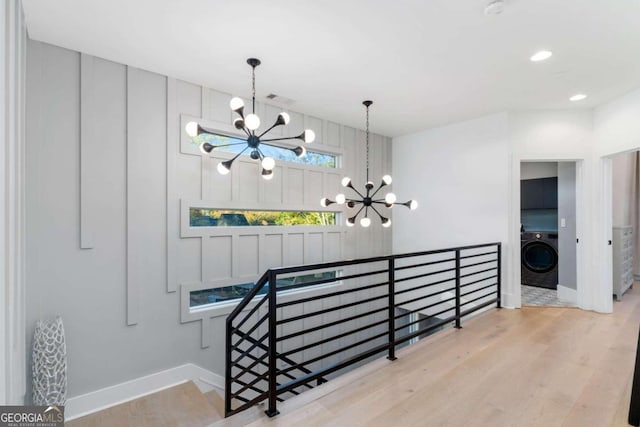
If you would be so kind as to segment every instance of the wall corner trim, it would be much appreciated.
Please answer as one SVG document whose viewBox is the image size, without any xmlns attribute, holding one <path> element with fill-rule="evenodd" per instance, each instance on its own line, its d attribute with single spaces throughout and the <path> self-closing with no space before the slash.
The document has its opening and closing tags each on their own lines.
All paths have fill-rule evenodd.
<svg viewBox="0 0 640 427">
<path fill-rule="evenodd" d="M 201 381 L 222 390 L 224 389 L 224 377 L 191 363 L 172 368 L 94 391 L 68 399 L 65 406 L 65 422 L 138 398 L 190 381 Z"/>
</svg>

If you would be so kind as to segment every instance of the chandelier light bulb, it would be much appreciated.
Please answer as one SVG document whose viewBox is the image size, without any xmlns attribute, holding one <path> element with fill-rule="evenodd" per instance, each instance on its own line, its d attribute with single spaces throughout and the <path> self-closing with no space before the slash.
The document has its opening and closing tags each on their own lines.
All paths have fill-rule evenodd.
<svg viewBox="0 0 640 427">
<path fill-rule="evenodd" d="M 205 142 L 200 145 L 200 151 L 204 154 L 208 154 L 216 147 L 211 144 L 206 142 Z"/>
<path fill-rule="evenodd" d="M 346 200 L 346 198 L 344 194 L 341 193 L 336 195 L 336 203 L 339 204 L 344 204 Z"/>
<path fill-rule="evenodd" d="M 350 185 L 351 181 L 352 180 L 348 177 L 344 177 L 341 181 L 342 186 L 344 187 L 348 187 Z"/>
<path fill-rule="evenodd" d="M 304 147 L 300 146 L 299 146 L 294 149 L 293 148 L 294 155 L 295 153 L 298 158 L 304 157 L 306 154 L 306 150 Z"/>
<path fill-rule="evenodd" d="M 186 132 L 189 137 L 196 137 L 198 134 L 198 123 L 194 121 L 191 121 L 186 124 L 185 129 Z"/>
<path fill-rule="evenodd" d="M 411 200 L 409 204 L 409 208 L 412 210 L 413 210 L 417 209 L 418 205 L 418 202 L 415 200 Z"/>
<path fill-rule="evenodd" d="M 282 120 L 284 125 L 288 125 L 289 121 L 290 123 L 290 118 L 289 114 L 285 112 L 281 112 L 279 115 L 279 116 Z"/>
<path fill-rule="evenodd" d="M 247 115 L 245 119 L 245 124 L 248 129 L 253 131 L 254 130 L 258 129 L 260 125 L 260 119 L 257 115 L 252 113 L 252 114 Z"/>
<path fill-rule="evenodd" d="M 386 228 L 389 228 L 391 225 L 391 220 L 388 218 L 382 218 L 382 226 Z"/>
<path fill-rule="evenodd" d="M 396 202 L 397 198 L 395 194 L 393 193 L 387 193 L 385 196 L 385 202 L 388 204 L 392 204 Z"/>
<path fill-rule="evenodd" d="M 232 111 L 237 111 L 243 108 L 244 106 L 244 102 L 241 98 L 237 97 L 233 97 L 230 101 L 230 107 Z"/>
<path fill-rule="evenodd" d="M 327 207 L 329 204 L 328 199 L 326 198 L 322 198 L 320 201 L 321 206 L 323 207 Z"/>
<path fill-rule="evenodd" d="M 230 169 L 225 166 L 223 162 L 220 162 L 217 167 L 217 171 L 222 175 L 227 175 L 230 171 Z"/>
<path fill-rule="evenodd" d="M 366 217 L 362 217 L 360 221 L 360 225 L 364 228 L 369 227 L 371 223 L 371 222 L 370 218 Z"/>
<path fill-rule="evenodd" d="M 243 119 L 238 117 L 239 118 L 234 119 L 233 124 L 235 128 L 240 130 L 244 128 L 244 121 Z"/>
<path fill-rule="evenodd" d="M 349 227 L 353 227 L 355 224 L 355 218 L 348 218 L 346 221 L 346 225 Z"/>
<path fill-rule="evenodd" d="M 315 138 L 315 133 L 313 130 L 307 129 L 304 132 L 304 142 L 306 143 L 310 143 L 314 142 Z"/>
<path fill-rule="evenodd" d="M 261 175 L 263 179 L 268 181 L 272 179 L 274 175 L 273 172 L 274 171 L 263 169 L 262 173 Z"/>
<path fill-rule="evenodd" d="M 382 183 L 383 181 L 384 185 L 390 185 L 392 182 L 392 177 L 389 175 L 384 175 L 382 178 Z"/>
<path fill-rule="evenodd" d="M 271 157 L 264 157 L 261 163 L 262 167 L 266 170 L 268 171 L 272 171 L 275 166 L 275 160 Z"/>
</svg>

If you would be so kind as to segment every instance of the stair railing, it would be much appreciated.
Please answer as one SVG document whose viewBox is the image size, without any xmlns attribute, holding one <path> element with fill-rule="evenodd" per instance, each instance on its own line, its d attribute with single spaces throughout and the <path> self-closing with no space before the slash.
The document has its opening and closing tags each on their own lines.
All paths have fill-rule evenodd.
<svg viewBox="0 0 640 427">
<path fill-rule="evenodd" d="M 342 371 L 386 353 L 389 360 L 396 360 L 396 348 L 412 343 L 449 325 L 461 328 L 463 318 L 493 305 L 501 308 L 501 243 L 488 243 L 445 249 L 308 265 L 269 269 L 226 319 L 225 416 L 233 415 L 267 399 L 266 413 L 270 416 L 278 415 L 277 404 L 290 394 L 294 395 L 329 380 Z M 301 277 L 305 278 L 304 283 L 295 283 Z"/>
</svg>

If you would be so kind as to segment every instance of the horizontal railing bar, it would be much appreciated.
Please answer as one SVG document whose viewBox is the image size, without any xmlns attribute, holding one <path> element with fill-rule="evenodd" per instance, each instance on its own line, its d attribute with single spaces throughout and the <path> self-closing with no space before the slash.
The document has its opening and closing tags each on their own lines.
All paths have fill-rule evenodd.
<svg viewBox="0 0 640 427">
<path fill-rule="evenodd" d="M 491 296 L 491 295 L 496 292 L 489 292 L 489 293 L 464 302 L 459 305 L 462 307 L 466 305 L 470 304 L 481 299 Z"/>
<path fill-rule="evenodd" d="M 305 361 L 303 365 L 308 365 L 319 361 L 350 349 L 356 347 L 365 343 L 382 337 L 388 335 L 388 331 L 378 334 L 360 341 L 351 344 L 347 346 L 333 351 L 320 356 Z M 291 369 L 289 368 L 280 372 L 287 372 Z"/>
<path fill-rule="evenodd" d="M 387 261 L 392 258 L 399 259 L 450 252 L 457 250 L 466 250 L 500 245 L 499 241 L 491 243 L 481 244 L 426 251 L 402 254 L 372 257 L 359 259 L 355 259 L 342 261 L 285 267 L 281 267 L 270 269 L 278 274 L 278 275 L 303 271 L 328 269 L 336 267 L 363 264 Z"/>
<path fill-rule="evenodd" d="M 460 295 L 463 297 L 474 293 L 480 291 L 485 290 L 491 287 L 497 286 L 497 282 L 484 286 L 465 293 Z"/>
<path fill-rule="evenodd" d="M 389 322 L 386 318 L 381 321 L 369 324 L 334 336 L 312 343 L 281 353 L 281 355 L 286 356 L 303 351 L 316 346 L 328 343 L 337 339 L 343 338 L 350 335 L 378 326 Z"/>
<path fill-rule="evenodd" d="M 353 320 L 380 312 L 388 310 L 388 307 L 381 307 L 383 308 L 376 309 L 346 318 L 337 320 L 332 322 L 323 324 L 313 327 L 292 333 L 284 336 L 279 337 L 275 340 L 278 342 L 293 338 L 302 335 L 320 330 L 341 324 L 346 323 Z"/>
<path fill-rule="evenodd" d="M 235 326 L 231 325 L 232 330 L 233 329 L 240 329 L 245 322 L 253 316 L 257 310 L 261 307 L 264 302 L 268 300 L 269 295 L 265 294 L 263 298 L 258 302 L 242 320 L 242 321 L 238 323 L 239 324 Z"/>
<path fill-rule="evenodd" d="M 488 306 L 498 302 L 498 298 L 494 298 L 494 299 L 488 301 L 470 309 L 464 310 L 466 311 L 461 312 L 461 317 L 462 317 Z"/>
<path fill-rule="evenodd" d="M 484 281 L 497 278 L 498 277 L 497 273 L 496 275 L 486 277 L 467 283 L 461 284 L 461 288 L 478 283 Z"/>
<path fill-rule="evenodd" d="M 426 273 L 410 276 L 400 278 L 396 278 L 395 281 L 397 283 L 410 280 L 426 277 L 439 274 L 455 271 L 456 269 L 454 266 L 453 268 L 435 271 L 433 272 Z"/>
<path fill-rule="evenodd" d="M 247 336 L 249 336 L 254 332 L 268 319 L 269 313 L 267 312 L 264 316 L 257 321 L 255 325 L 251 327 L 248 331 L 241 331 L 232 327 L 231 330 L 232 334 L 236 334 L 242 337 L 241 339 L 231 345 L 237 347 L 245 340 Z"/>
<path fill-rule="evenodd" d="M 388 344 L 383 344 L 349 358 L 343 361 L 322 369 L 316 371 L 301 377 L 296 380 L 278 387 L 278 394 L 283 393 L 293 388 L 297 388 L 301 384 L 310 382 L 323 377 L 346 367 L 359 362 L 372 356 L 388 349 Z"/>
<path fill-rule="evenodd" d="M 238 304 L 231 313 L 227 316 L 227 323 L 231 323 L 235 318 L 251 301 L 257 294 L 260 289 L 268 282 L 268 275 L 269 271 L 267 270 L 263 275 L 256 283 L 255 285 L 243 299 Z"/>
<path fill-rule="evenodd" d="M 456 320 L 456 316 L 455 315 L 434 324 L 424 329 L 404 336 L 395 340 L 395 345 L 398 345 L 404 342 L 420 336 L 425 335 L 432 331 L 449 323 Z"/>
<path fill-rule="evenodd" d="M 402 314 L 395 316 L 395 319 L 398 319 L 407 315 L 415 313 L 429 308 L 434 307 L 445 302 L 449 302 L 454 300 L 456 299 L 455 295 L 454 297 L 444 300 L 443 300 L 415 309 Z"/>
<path fill-rule="evenodd" d="M 499 253 L 497 251 L 493 251 L 491 252 L 487 252 L 476 254 L 461 256 L 460 259 L 464 259 L 476 257 L 487 255 L 495 254 Z"/>
<path fill-rule="evenodd" d="M 406 324 L 400 327 L 395 328 L 395 332 L 403 329 L 404 328 L 409 326 L 429 319 L 435 317 L 439 315 L 455 309 L 455 307 L 450 307 L 446 309 L 435 313 L 423 319 L 420 319 Z"/>
<path fill-rule="evenodd" d="M 455 277 L 451 277 L 453 278 L 449 278 L 426 284 L 420 285 L 415 287 L 403 289 L 395 292 L 395 296 L 400 294 L 417 290 L 422 289 L 436 285 L 452 281 L 456 280 L 455 279 Z"/>
<path fill-rule="evenodd" d="M 401 306 L 399 305 L 407 304 L 431 297 L 450 291 L 455 291 L 455 286 L 454 288 L 450 288 L 431 293 L 426 295 L 400 302 L 396 301 L 396 307 Z"/>
<path fill-rule="evenodd" d="M 395 270 L 398 271 L 407 269 L 416 268 L 432 265 L 439 264 L 444 262 L 448 262 L 455 261 L 455 258 L 449 258 L 441 260 L 440 260 L 423 263 L 409 265 L 405 266 L 395 267 Z"/>
<path fill-rule="evenodd" d="M 240 357 L 239 357 L 231 362 L 233 363 L 237 363 L 240 359 L 241 360 L 244 354 L 252 351 L 268 337 L 269 333 L 267 332 L 266 334 L 261 337 L 255 342 L 246 350 L 242 351 L 241 350 L 236 348 L 236 351 L 241 353 Z M 243 338 L 244 339 L 249 335 L 244 335 Z"/>
<path fill-rule="evenodd" d="M 461 265 L 460 267 L 461 271 L 462 269 L 490 263 L 497 263 L 497 259 L 493 259 L 485 261 L 484 261 L 466 265 Z"/>
<path fill-rule="evenodd" d="M 280 325 L 303 319 L 319 315 L 338 310 L 351 307 L 358 305 L 367 303 L 371 302 L 385 298 L 385 299 L 389 296 L 385 294 L 385 295 L 373 297 L 354 302 L 316 311 L 284 319 L 278 320 L 275 325 Z"/>
<path fill-rule="evenodd" d="M 468 277 L 485 272 L 496 270 L 496 267 L 492 267 L 492 268 L 487 269 L 465 274 L 466 275 L 460 275 L 460 278 Z"/>
<path fill-rule="evenodd" d="M 380 270 L 363 273 L 354 274 L 345 276 L 337 276 L 333 278 L 319 279 L 319 280 L 307 282 L 296 285 L 286 286 L 282 287 L 279 291 L 286 291 L 300 288 L 334 282 L 341 281 L 364 277 L 380 274 L 385 274 L 389 271 L 385 269 L 386 270 Z"/>
<path fill-rule="evenodd" d="M 312 297 L 298 299 L 293 301 L 289 301 L 277 304 L 277 307 L 280 308 L 297 304 L 318 300 L 350 293 L 354 293 L 362 290 L 366 290 L 381 286 L 388 285 L 388 281 L 371 285 L 339 291 L 333 292 Z"/>
</svg>

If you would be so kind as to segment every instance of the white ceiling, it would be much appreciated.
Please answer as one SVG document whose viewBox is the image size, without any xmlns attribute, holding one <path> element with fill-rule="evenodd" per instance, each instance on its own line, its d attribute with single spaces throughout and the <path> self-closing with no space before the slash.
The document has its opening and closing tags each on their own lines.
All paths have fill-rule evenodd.
<svg viewBox="0 0 640 427">
<path fill-rule="evenodd" d="M 509 109 L 554 109 L 594 107 L 640 86 L 640 0 L 506 0 L 502 15 L 484 16 L 485 0 L 34 0 L 22 0 L 31 38 L 208 86 L 242 96 L 250 95 L 250 68 L 244 60 L 252 55 L 263 60 L 257 71 L 257 97 L 273 93 L 296 101 L 292 109 L 361 128 L 365 125 L 363 99 L 375 100 L 371 110 L 371 131 L 393 136 Z M 553 51 L 553 57 L 542 63 L 531 63 L 528 57 L 542 48 Z M 590 96 L 579 103 L 571 103 L 567 98 L 580 91 Z"/>
</svg>

